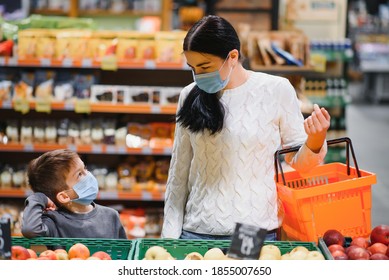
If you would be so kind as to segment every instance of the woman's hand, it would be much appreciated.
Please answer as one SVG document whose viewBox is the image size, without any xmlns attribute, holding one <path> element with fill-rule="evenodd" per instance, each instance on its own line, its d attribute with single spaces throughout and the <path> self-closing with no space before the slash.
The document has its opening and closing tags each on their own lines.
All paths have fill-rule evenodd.
<svg viewBox="0 0 389 280">
<path fill-rule="evenodd" d="M 308 136 L 306 143 L 307 147 L 317 154 L 320 150 L 323 144 L 326 139 L 327 130 L 329 129 L 330 125 L 330 116 L 325 108 L 321 108 L 316 104 L 314 104 L 314 109 L 312 113 L 309 117 L 304 120 L 304 125 L 305 131 Z"/>
</svg>

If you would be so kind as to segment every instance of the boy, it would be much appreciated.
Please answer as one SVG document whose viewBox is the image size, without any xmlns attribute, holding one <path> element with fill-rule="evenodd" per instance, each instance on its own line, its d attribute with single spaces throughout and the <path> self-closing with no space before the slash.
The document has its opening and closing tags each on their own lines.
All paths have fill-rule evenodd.
<svg viewBox="0 0 389 280">
<path fill-rule="evenodd" d="M 96 179 L 87 169 L 77 153 L 66 149 L 60 149 L 47 152 L 30 162 L 28 168 L 28 178 L 29 184 L 34 193 L 26 199 L 23 217 L 22 230 L 23 236 L 30 238 L 39 236 L 46 237 L 85 238 L 93 238 L 126 239 L 126 233 L 120 221 L 118 212 L 114 209 L 96 204 L 92 201 L 97 198 L 98 190 L 98 183 Z"/>
</svg>

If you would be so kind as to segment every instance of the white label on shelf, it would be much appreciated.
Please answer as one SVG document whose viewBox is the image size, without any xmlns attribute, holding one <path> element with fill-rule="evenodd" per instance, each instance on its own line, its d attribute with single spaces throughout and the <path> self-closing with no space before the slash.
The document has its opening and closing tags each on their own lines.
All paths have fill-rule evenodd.
<svg viewBox="0 0 389 280">
<path fill-rule="evenodd" d="M 100 191 L 99 194 L 99 199 L 118 199 L 118 193 L 115 191 Z"/>
<path fill-rule="evenodd" d="M 153 154 L 152 153 L 152 149 L 149 147 L 143 147 L 142 150 L 142 154 L 149 155 Z"/>
<path fill-rule="evenodd" d="M 82 59 L 81 66 L 85 68 L 91 67 L 92 65 L 92 60 L 90 59 Z"/>
<path fill-rule="evenodd" d="M 162 113 L 161 112 L 161 110 L 160 106 L 156 105 L 152 105 L 151 108 L 151 113 L 158 114 Z"/>
<path fill-rule="evenodd" d="M 65 67 L 72 67 L 73 63 L 72 59 L 68 58 L 66 58 L 62 60 L 62 66 Z"/>
<path fill-rule="evenodd" d="M 124 146 L 121 146 L 117 147 L 117 153 L 120 154 L 126 154 L 127 152 L 127 148 Z"/>
<path fill-rule="evenodd" d="M 23 148 L 23 150 L 27 152 L 31 152 L 34 151 L 34 148 L 32 144 L 25 144 Z"/>
<path fill-rule="evenodd" d="M 147 69 L 154 69 L 156 68 L 156 64 L 154 60 L 146 60 L 145 62 L 145 66 L 143 66 Z"/>
<path fill-rule="evenodd" d="M 5 58 L 4 57 L 0 57 L 0 65 L 5 65 Z"/>
<path fill-rule="evenodd" d="M 116 153 L 117 149 L 116 150 L 116 146 L 112 145 L 107 145 L 106 148 L 106 152 L 109 153 Z"/>
<path fill-rule="evenodd" d="M 92 153 L 98 153 L 98 154 L 102 153 L 102 146 L 100 145 L 92 145 Z"/>
<path fill-rule="evenodd" d="M 16 57 L 13 57 L 8 60 L 8 65 L 13 66 L 14 66 L 18 65 L 18 61 Z"/>
<path fill-rule="evenodd" d="M 64 107 L 65 110 L 69 111 L 73 111 L 74 109 L 74 103 L 72 102 L 65 102 Z"/>
<path fill-rule="evenodd" d="M 142 200 L 152 200 L 152 196 L 150 192 L 142 191 Z"/>
<path fill-rule="evenodd" d="M 12 102 L 10 101 L 4 101 L 2 104 L 2 108 L 5 109 L 11 109 L 12 107 Z"/>
<path fill-rule="evenodd" d="M 171 155 L 172 153 L 172 148 L 170 147 L 165 147 L 163 150 L 163 154 L 166 155 Z"/>
<path fill-rule="evenodd" d="M 67 144 L 67 149 L 68 149 L 75 152 L 77 151 L 77 149 L 76 145 L 70 144 L 68 146 Z"/>
<path fill-rule="evenodd" d="M 40 65 L 43 66 L 50 66 L 51 64 L 51 60 L 46 58 L 41 58 L 40 61 Z"/>
</svg>

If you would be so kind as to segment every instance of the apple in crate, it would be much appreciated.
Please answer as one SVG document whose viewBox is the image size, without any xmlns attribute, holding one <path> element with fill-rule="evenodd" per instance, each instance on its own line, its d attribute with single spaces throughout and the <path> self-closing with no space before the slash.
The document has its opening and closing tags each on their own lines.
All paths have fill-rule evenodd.
<svg viewBox="0 0 389 280">
<path fill-rule="evenodd" d="M 377 253 L 375 254 L 374 254 L 370 256 L 370 260 L 389 260 L 389 256 L 388 258 L 385 254 Z"/>
<path fill-rule="evenodd" d="M 369 240 L 363 237 L 356 237 L 351 241 L 350 246 L 353 245 L 367 249 L 365 248 L 367 248 L 371 245 L 370 244 Z"/>
<path fill-rule="evenodd" d="M 333 229 L 328 229 L 324 234 L 322 238 L 323 238 L 323 240 L 327 246 L 327 247 L 333 244 L 337 244 L 343 246 L 345 245 L 345 238 L 342 233 L 337 230 Z"/>
<path fill-rule="evenodd" d="M 279 260 L 281 259 L 281 252 L 279 248 L 275 245 L 271 244 L 267 244 L 267 245 L 262 246 L 260 253 L 260 260 L 262 256 L 262 260 L 266 254 L 274 257 L 270 259 Z M 267 259 L 269 259 L 268 257 Z"/>
<path fill-rule="evenodd" d="M 100 259 L 101 260 L 112 260 L 111 256 L 107 253 L 103 251 L 98 251 L 94 253 L 93 252 L 92 257 L 96 257 Z"/>
<path fill-rule="evenodd" d="M 69 260 L 68 252 L 64 249 L 55 249 L 54 251 L 56 255 L 58 260 Z"/>
<path fill-rule="evenodd" d="M 331 254 L 335 261 L 336 260 L 347 260 L 349 259 L 347 253 L 346 255 L 345 251 L 340 250 L 336 250 L 332 252 L 331 253 Z"/>
<path fill-rule="evenodd" d="M 370 234 L 370 238 L 371 244 L 378 243 L 382 243 L 388 246 L 389 244 L 389 225 L 386 225 L 382 224 L 373 228 L 373 229 Z"/>
<path fill-rule="evenodd" d="M 322 253 L 321 253 L 317 251 L 309 251 L 307 254 L 305 259 L 308 260 L 325 260 L 325 259 Z"/>
<path fill-rule="evenodd" d="M 30 258 L 31 257 L 29 251 L 24 247 L 19 245 L 15 245 L 11 247 L 11 259 L 14 260 L 26 260 Z"/>
<path fill-rule="evenodd" d="M 371 245 L 371 246 L 367 248 L 368 250 L 371 254 L 372 255 L 378 253 L 385 254 L 388 248 L 389 247 L 381 243 L 378 242 Z"/>
<path fill-rule="evenodd" d="M 340 251 L 345 252 L 345 248 L 342 246 L 338 244 L 333 244 L 329 246 L 328 247 L 328 248 L 331 253 L 335 251 Z"/>
<path fill-rule="evenodd" d="M 30 259 L 37 259 L 38 257 L 35 251 L 31 249 L 27 248 L 28 251 L 30 255 Z"/>
<path fill-rule="evenodd" d="M 357 246 L 352 246 L 348 248 L 350 248 L 347 252 L 349 259 L 354 260 L 367 260 L 370 258 L 370 254 L 368 250 Z"/>
<path fill-rule="evenodd" d="M 52 250 L 47 250 L 43 251 L 43 252 L 39 254 L 39 258 L 40 258 L 44 257 L 49 259 L 50 260 L 58 260 L 56 253 Z"/>
<path fill-rule="evenodd" d="M 68 251 L 69 260 L 70 259 L 76 259 L 78 258 L 83 259 L 88 259 L 86 258 L 90 257 L 90 252 L 87 246 L 81 243 L 77 243 L 73 245 L 72 245 Z"/>
</svg>

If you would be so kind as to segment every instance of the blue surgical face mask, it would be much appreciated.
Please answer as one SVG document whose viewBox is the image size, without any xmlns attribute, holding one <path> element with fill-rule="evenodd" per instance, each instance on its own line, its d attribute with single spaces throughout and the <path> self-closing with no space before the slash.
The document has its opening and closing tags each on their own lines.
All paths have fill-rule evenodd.
<svg viewBox="0 0 389 280">
<path fill-rule="evenodd" d="M 77 183 L 73 186 L 73 190 L 77 193 L 78 197 L 78 198 L 73 200 L 73 201 L 84 205 L 88 205 L 92 203 L 96 198 L 98 193 L 98 183 L 97 179 L 93 176 L 93 174 L 88 171 L 87 170 L 87 174 Z"/>
<path fill-rule="evenodd" d="M 193 70 L 192 71 L 193 76 L 194 80 L 199 88 L 206 92 L 210 94 L 212 94 L 216 93 L 225 88 L 229 81 L 232 70 L 232 66 L 229 73 L 226 79 L 223 81 L 220 75 L 220 69 L 222 68 L 229 57 L 228 55 L 226 59 L 223 63 L 221 67 L 217 70 L 213 72 L 200 74 L 195 74 Z"/>
</svg>

